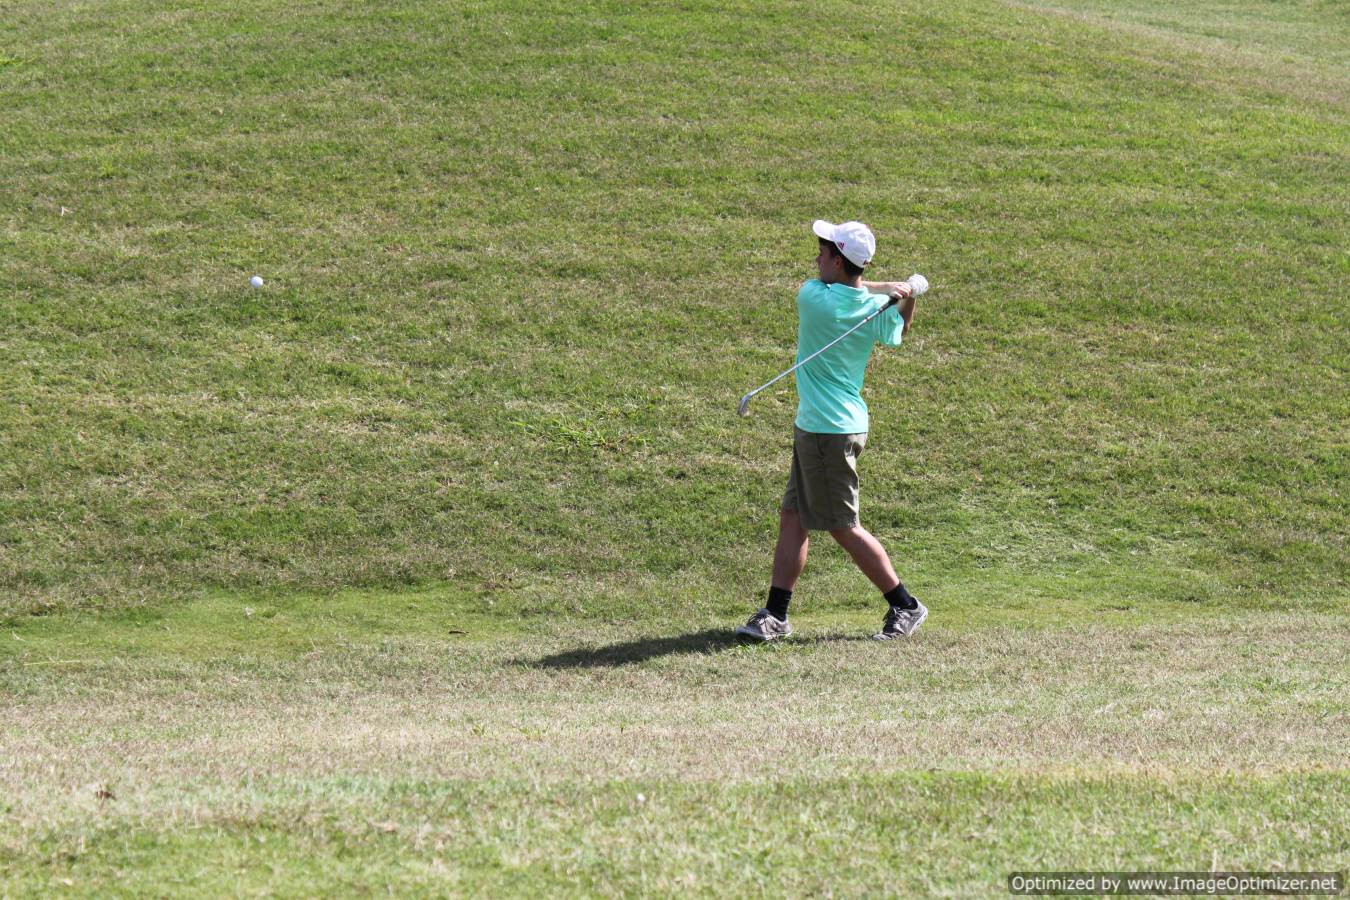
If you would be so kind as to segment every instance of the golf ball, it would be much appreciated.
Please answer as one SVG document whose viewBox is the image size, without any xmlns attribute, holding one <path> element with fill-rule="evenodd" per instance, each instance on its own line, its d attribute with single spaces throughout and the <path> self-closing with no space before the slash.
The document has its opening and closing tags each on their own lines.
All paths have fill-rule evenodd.
<svg viewBox="0 0 1350 900">
<path fill-rule="evenodd" d="M 255 288 L 260 288 L 264 286 L 264 281 L 262 277 L 258 275 L 254 275 L 250 280 L 251 285 Z"/>
</svg>

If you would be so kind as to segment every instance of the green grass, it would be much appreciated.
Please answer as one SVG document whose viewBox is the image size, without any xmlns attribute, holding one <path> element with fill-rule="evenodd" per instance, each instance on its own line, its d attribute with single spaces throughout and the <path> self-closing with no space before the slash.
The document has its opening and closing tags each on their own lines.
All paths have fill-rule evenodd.
<svg viewBox="0 0 1350 900">
<path fill-rule="evenodd" d="M 12 64 L 0 70 L 11 202 L 3 211 L 4 344 L 2 478 L 4 614 L 159 603 L 214 588 L 329 590 L 449 581 L 473 591 L 526 586 L 554 606 L 575 595 L 593 610 L 633 610 L 658 583 L 742 596 L 761 590 L 793 401 L 790 386 L 759 401 L 748 423 L 731 414 L 738 394 L 779 369 L 792 353 L 792 288 L 810 272 L 812 216 L 861 214 L 878 229 L 881 273 L 926 270 L 938 285 L 907 348 L 879 356 L 869 377 L 875 429 L 864 470 L 868 522 L 902 552 L 911 581 L 938 584 L 957 577 L 1016 593 L 1024 578 L 1093 567 L 1121 578 L 1145 564 L 1161 597 L 1203 590 L 1315 603 L 1345 596 L 1345 421 L 1346 105 L 1312 98 L 1258 60 L 1235 62 L 1097 22 L 977 3 L 937 14 L 895 4 L 855 11 L 850 29 L 823 6 L 802 29 L 799 9 L 716 5 L 664 12 L 592 5 L 563 16 L 541 4 L 292 11 L 257 3 L 169 7 L 103 4 L 104 27 L 64 6 L 22 4 L 2 27 Z M 1297 30 L 1309 65 L 1343 92 L 1343 16 L 1250 4 L 1244 18 Z M 270 280 L 262 293 L 246 289 L 255 270 Z"/>
<path fill-rule="evenodd" d="M 343 779 L 304 786 L 268 785 L 273 794 L 302 809 L 317 801 L 349 811 L 348 823 L 316 822 L 296 827 L 306 814 L 263 806 L 213 821 L 127 836 L 115 827 L 99 827 L 79 843 L 50 839 L 36 851 L 52 861 L 50 877 L 32 884 L 49 890 L 113 882 L 115 897 L 161 892 L 269 894 L 383 893 L 393 887 L 406 892 L 521 894 L 541 889 L 568 896 L 692 893 L 705 896 L 845 893 L 926 895 L 950 892 L 953 884 L 978 885 L 984 895 L 1002 893 L 1009 858 L 1050 869 L 1089 862 L 1106 870 L 1139 865 L 1158 870 L 1219 864 L 1220 870 L 1260 870 L 1274 862 L 1312 867 L 1341 852 L 1339 814 L 1347 800 L 1345 780 L 1318 777 L 1167 783 L 1128 778 L 1006 777 L 923 773 L 901 783 L 879 777 L 739 786 L 641 781 L 547 787 Z"/>
<path fill-rule="evenodd" d="M 1350 46 L 1342 39 L 1350 20 L 1350 11 L 1334 0 L 1304 0 L 1300 2 L 1226 2 L 1222 0 L 1195 0 L 1182 4 L 1136 0 L 1126 3 L 1103 0 L 1059 0 L 1024 4 L 1029 8 L 1077 13 L 1093 23 L 1111 28 L 1135 28 L 1152 40 L 1180 43 L 1192 51 L 1239 56 L 1244 65 L 1254 61 L 1299 68 L 1304 76 L 1329 73 L 1350 63 Z"/>
<path fill-rule="evenodd" d="M 1221 2 L 693 3 L 53 3 L 19 0 L 0 14 L 0 879 L 13 894 L 464 892 L 994 895 L 1014 868 L 1346 869 L 1347 517 L 1350 234 L 1350 18 L 1337 2 Z M 868 220 L 879 236 L 878 278 L 923 271 L 935 284 L 904 347 L 876 355 L 867 379 L 874 428 L 862 461 L 863 516 L 933 616 L 908 647 L 872 646 L 880 603 L 841 551 L 818 539 L 794 605 L 800 640 L 761 653 L 728 644 L 726 629 L 756 606 L 765 587 L 796 397 L 784 381 L 738 419 L 735 400 L 791 361 L 795 286 L 812 272 L 812 218 Z"/>
<path fill-rule="evenodd" d="M 469 635 L 380 627 L 350 599 L 305 617 L 314 626 L 303 642 L 291 640 L 287 611 L 224 619 L 222 604 L 192 605 L 161 622 L 132 621 L 60 635 L 31 628 L 0 670 L 3 809 L 0 813 L 0 878 L 20 896 L 70 885 L 82 893 L 345 893 L 362 890 L 595 894 L 694 892 L 748 894 L 997 893 L 1012 869 L 1343 869 L 1347 861 L 1344 680 L 1350 636 L 1345 616 L 1258 612 L 1160 623 L 969 627 L 939 618 L 903 647 L 866 641 L 877 612 L 798 614 L 799 638 L 767 648 L 737 646 L 722 620 L 696 620 L 681 628 L 581 625 L 468 626 Z"/>
</svg>

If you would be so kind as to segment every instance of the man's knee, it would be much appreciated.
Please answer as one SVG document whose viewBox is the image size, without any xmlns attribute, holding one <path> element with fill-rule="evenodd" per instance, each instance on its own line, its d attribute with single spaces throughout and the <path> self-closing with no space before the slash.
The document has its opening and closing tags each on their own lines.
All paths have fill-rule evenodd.
<svg viewBox="0 0 1350 900">
<path fill-rule="evenodd" d="M 856 525 L 851 527 L 836 529 L 831 529 L 829 532 L 834 539 L 842 546 L 846 547 L 853 546 L 865 541 L 868 534 L 861 526 Z"/>
<path fill-rule="evenodd" d="M 801 518 L 800 512 L 796 510 L 780 509 L 780 532 L 797 533 L 805 533 Z"/>
</svg>

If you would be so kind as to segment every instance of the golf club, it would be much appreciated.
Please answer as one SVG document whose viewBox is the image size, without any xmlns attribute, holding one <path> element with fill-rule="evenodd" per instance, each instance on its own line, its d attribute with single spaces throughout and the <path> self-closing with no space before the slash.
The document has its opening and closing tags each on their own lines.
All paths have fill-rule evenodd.
<svg viewBox="0 0 1350 900">
<path fill-rule="evenodd" d="M 818 350 L 764 384 L 744 395 L 739 401 L 738 413 L 742 418 L 749 415 L 749 403 L 752 397 L 809 362 L 864 326 L 887 309 L 896 304 L 896 300 L 892 298 L 885 304 L 849 330 Z M 916 272 L 907 281 L 912 290 L 911 297 L 917 297 L 926 292 L 929 286 L 926 278 Z"/>
</svg>

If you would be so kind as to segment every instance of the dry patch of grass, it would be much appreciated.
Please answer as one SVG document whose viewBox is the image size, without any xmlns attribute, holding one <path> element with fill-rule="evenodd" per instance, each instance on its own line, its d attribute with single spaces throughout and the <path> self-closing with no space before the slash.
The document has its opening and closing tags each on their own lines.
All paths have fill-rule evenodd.
<svg viewBox="0 0 1350 900">
<path fill-rule="evenodd" d="M 950 633 L 935 627 L 905 646 L 876 645 L 858 631 L 798 624 L 807 636 L 784 646 L 740 647 L 720 628 L 675 635 L 607 629 L 477 643 L 398 638 L 374 646 L 337 643 L 292 660 L 224 659 L 201 663 L 117 659 L 16 662 L 6 676 L 23 687 L 5 703 L 0 747 L 0 788 L 28 827 L 87 816 L 106 805 L 94 793 L 106 785 L 123 815 L 192 816 L 215 787 L 272 778 L 394 777 L 552 783 L 614 778 L 738 782 L 787 777 L 828 778 L 920 769 L 1001 772 L 1131 772 L 1158 775 L 1296 772 L 1343 767 L 1350 722 L 1344 703 L 1350 627 L 1339 617 L 1287 614 L 1254 616 L 1218 625 Z"/>
<path fill-rule="evenodd" d="M 1111 869 L 1172 869 L 1202 864 L 1225 869 L 1336 869 L 1344 866 L 1346 780 L 1325 776 L 1158 780 L 1141 777 L 992 776 L 973 773 L 908 773 L 847 779 L 782 779 L 773 784 L 606 781 L 542 785 L 519 782 L 430 782 L 408 779 L 267 780 L 210 795 L 200 814 L 169 826 L 152 816 L 136 820 L 92 816 L 84 827 L 47 832 L 20 850 L 0 830 L 0 874 L 16 892 L 49 893 L 67 886 L 99 893 L 207 896 L 251 894 L 324 895 L 398 891 L 405 894 L 599 896 L 694 894 L 712 896 L 985 896 L 1002 891 L 1010 868 L 1080 868 L 1086 861 Z"/>
<path fill-rule="evenodd" d="M 216 656 L 114 643 L 9 655 L 0 664 L 0 877 L 20 895 L 72 887 L 97 892 L 324 894 L 378 890 L 618 895 L 635 893 L 988 893 L 1017 867 L 1194 868 L 1218 859 L 1233 868 L 1335 868 L 1344 863 L 1347 717 L 1345 702 L 1350 624 L 1342 615 L 1255 612 L 1145 626 L 955 627 L 938 617 L 908 644 L 882 645 L 866 640 L 873 616 L 851 611 L 797 615 L 799 640 L 751 648 L 732 642 L 727 623 L 696 622 L 685 631 L 527 622 L 515 633 L 427 636 L 431 629 L 350 638 L 355 606 L 315 626 L 310 649 L 285 643 L 251 654 L 222 632 Z"/>
</svg>

